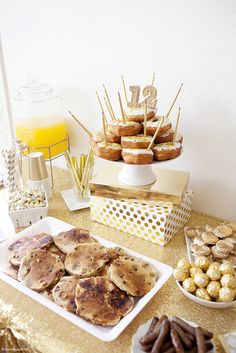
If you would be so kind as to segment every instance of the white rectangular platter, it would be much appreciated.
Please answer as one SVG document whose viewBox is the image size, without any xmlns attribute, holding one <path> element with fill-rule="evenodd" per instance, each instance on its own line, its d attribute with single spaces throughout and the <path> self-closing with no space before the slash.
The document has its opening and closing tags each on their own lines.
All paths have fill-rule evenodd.
<svg viewBox="0 0 236 353">
<path fill-rule="evenodd" d="M 90 323 L 84 319 L 66 311 L 62 308 L 40 294 L 28 288 L 4 273 L 4 268 L 8 263 L 8 246 L 17 239 L 24 236 L 28 236 L 44 232 L 56 236 L 58 233 L 75 228 L 71 225 L 52 217 L 45 217 L 45 218 L 37 222 L 16 235 L 0 244 L 0 278 L 12 286 L 48 308 L 99 339 L 103 341 L 114 341 L 153 297 L 165 283 L 172 274 L 172 268 L 164 263 L 159 262 L 126 248 L 119 246 L 122 248 L 129 254 L 138 258 L 140 258 L 152 264 L 156 268 L 158 275 L 157 282 L 150 292 L 137 301 L 133 310 L 127 315 L 115 326 L 104 327 Z M 117 244 L 104 239 L 98 236 L 92 235 L 95 238 L 104 246 L 110 248 L 117 246 Z"/>
</svg>

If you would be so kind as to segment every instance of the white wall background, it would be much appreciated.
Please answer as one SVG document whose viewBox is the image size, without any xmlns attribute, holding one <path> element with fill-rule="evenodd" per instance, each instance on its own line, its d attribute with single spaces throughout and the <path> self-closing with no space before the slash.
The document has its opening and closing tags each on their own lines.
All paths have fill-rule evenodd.
<svg viewBox="0 0 236 353">
<path fill-rule="evenodd" d="M 90 129 L 98 129 L 100 125 L 100 113 L 94 92 L 101 89 L 104 81 L 114 97 L 121 88 L 120 75 L 124 74 L 127 84 L 149 84 L 154 70 L 156 72 L 159 95 L 159 113 L 165 113 L 180 83 L 184 81 L 184 88 L 179 103 L 182 108 L 182 118 L 179 126 L 184 135 L 184 153 L 181 158 L 167 164 L 169 168 L 191 171 L 191 185 L 195 193 L 194 209 L 212 215 L 236 220 L 236 50 L 235 46 L 236 32 L 236 0 L 95 0 L 2 0 L 1 5 L 0 18 L 10 87 L 12 94 L 16 87 L 24 82 L 28 73 L 37 73 L 43 81 L 52 83 L 58 92 L 64 96 L 65 110 L 72 109 Z M 67 119 L 74 153 L 86 152 L 87 138 L 74 121 Z M 174 122 L 178 104 L 172 117 Z"/>
</svg>

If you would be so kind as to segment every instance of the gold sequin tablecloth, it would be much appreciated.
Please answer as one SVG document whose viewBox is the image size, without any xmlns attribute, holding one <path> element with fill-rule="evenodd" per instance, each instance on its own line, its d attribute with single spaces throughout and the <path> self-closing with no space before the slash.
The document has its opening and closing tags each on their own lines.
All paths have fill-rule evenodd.
<svg viewBox="0 0 236 353">
<path fill-rule="evenodd" d="M 178 290 L 172 277 L 134 320 L 115 341 L 109 343 L 103 342 L 97 339 L 23 294 L 0 280 L 0 325 L 7 325 L 21 331 L 26 337 L 31 346 L 39 352 L 44 353 L 130 353 L 131 338 L 140 325 L 144 323 L 154 315 L 168 314 L 168 316 L 177 315 L 192 321 L 196 321 L 205 328 L 213 331 L 218 353 L 224 352 L 217 338 L 217 334 L 222 334 L 229 331 L 236 330 L 236 307 L 225 309 L 212 309 L 201 306 L 189 300 Z M 103 225 L 90 221 L 89 209 L 72 212 L 68 210 L 59 192 L 60 191 L 71 187 L 70 181 L 67 172 L 62 170 L 57 170 L 53 197 L 50 203 L 49 215 L 60 219 L 73 225 L 87 228 L 93 233 L 152 258 L 166 263 L 174 267 L 180 257 L 187 256 L 183 231 L 179 232 L 171 242 L 164 248 L 147 242 Z M 217 220 L 192 212 L 189 225 L 202 225 L 207 223 L 213 226 L 219 224 Z"/>
</svg>

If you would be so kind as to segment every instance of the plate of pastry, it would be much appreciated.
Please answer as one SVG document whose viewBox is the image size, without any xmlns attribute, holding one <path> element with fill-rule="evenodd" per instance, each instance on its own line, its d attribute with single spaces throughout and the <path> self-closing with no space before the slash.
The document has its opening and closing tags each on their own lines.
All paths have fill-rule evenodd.
<svg viewBox="0 0 236 353">
<path fill-rule="evenodd" d="M 168 318 L 165 314 L 160 317 L 161 318 L 155 317 L 139 327 L 139 328 L 132 338 L 131 353 L 155 352 L 159 351 L 164 352 L 184 352 L 201 351 L 198 349 L 205 349 L 203 351 L 210 353 L 215 353 L 215 347 L 212 340 L 213 334 L 207 330 L 201 327 L 196 323 L 177 317 L 172 317 Z"/>
<path fill-rule="evenodd" d="M 209 225 L 201 226 L 195 226 L 185 227 L 184 230 L 189 260 L 192 263 L 194 263 L 196 257 L 200 255 L 201 256 L 206 256 L 212 261 L 223 263 L 227 262 L 231 264 L 236 267 L 236 223 L 231 223 L 227 224 L 221 224 L 216 227 L 213 227 Z"/>
<path fill-rule="evenodd" d="M 0 244 L 0 278 L 9 284 L 56 313 L 103 341 L 111 341 L 117 338 L 121 333 L 152 298 L 165 283 L 172 274 L 172 267 L 125 248 L 119 247 L 114 243 L 95 235 L 91 235 L 86 229 L 79 228 L 52 217 L 45 217 L 11 238 Z"/>
</svg>

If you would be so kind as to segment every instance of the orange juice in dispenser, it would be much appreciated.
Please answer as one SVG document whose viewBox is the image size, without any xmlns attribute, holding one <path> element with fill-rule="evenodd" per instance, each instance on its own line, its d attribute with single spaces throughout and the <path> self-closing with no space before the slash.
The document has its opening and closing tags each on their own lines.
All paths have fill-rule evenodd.
<svg viewBox="0 0 236 353">
<path fill-rule="evenodd" d="M 55 94 L 51 86 L 47 84 L 41 83 L 34 76 L 29 76 L 28 81 L 26 86 L 21 86 L 18 90 L 19 97 L 13 101 L 13 110 L 15 119 L 16 137 L 30 147 L 30 151 L 38 151 L 43 152 L 45 160 L 56 156 L 68 149 L 68 139 L 66 126 L 61 97 Z"/>
</svg>

